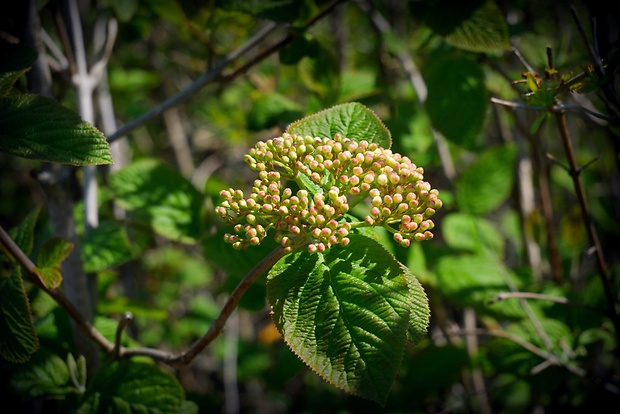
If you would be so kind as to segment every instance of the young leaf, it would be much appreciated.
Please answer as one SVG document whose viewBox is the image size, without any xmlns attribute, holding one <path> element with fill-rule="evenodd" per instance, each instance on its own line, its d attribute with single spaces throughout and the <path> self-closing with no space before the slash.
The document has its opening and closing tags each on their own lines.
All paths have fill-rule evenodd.
<svg viewBox="0 0 620 414">
<path fill-rule="evenodd" d="M 23 95 L 0 98 L 0 151 L 24 158 L 81 166 L 89 165 L 112 164 L 112 158 L 108 144 L 104 135 L 91 124 L 81 119 L 78 115 L 51 99 L 43 96 L 25 94 Z"/>
<path fill-rule="evenodd" d="M 507 145 L 486 150 L 471 164 L 467 168 L 458 179 L 455 186 L 455 196 L 457 204 L 461 210 L 472 214 L 483 215 L 497 209 L 506 199 L 510 195 L 514 182 L 515 174 L 516 148 L 512 145 Z"/>
<path fill-rule="evenodd" d="M 183 404 L 185 397 L 183 389 L 174 376 L 155 365 L 123 360 L 113 362 L 100 368 L 90 384 L 81 401 L 79 409 L 80 413 L 124 412 L 157 413 L 165 414 L 179 413 Z"/>
<path fill-rule="evenodd" d="M 69 386 L 70 376 L 69 370 L 65 362 L 58 356 L 44 352 L 39 352 L 28 365 L 26 369 L 18 371 L 11 379 L 10 386 L 20 394 L 30 398 L 34 397 L 43 396 L 47 397 L 54 396 L 59 396 L 74 392 Z"/>
<path fill-rule="evenodd" d="M 42 280 L 48 288 L 56 288 L 62 283 L 62 277 L 60 267 L 63 260 L 66 259 L 71 252 L 74 246 L 72 243 L 68 242 L 61 238 L 56 237 L 46 241 L 41 247 L 37 256 L 37 267 Z"/>
<path fill-rule="evenodd" d="M 413 278 L 396 259 L 374 240 L 357 234 L 350 234 L 351 242 L 350 247 L 333 246 L 326 253 L 311 255 L 304 250 L 282 258 L 268 274 L 267 295 L 273 311 L 274 323 L 292 350 L 312 369 L 330 383 L 346 391 L 383 404 L 398 371 L 403 354 L 408 330 L 412 339 L 419 339 L 421 329 L 426 330 L 428 311 L 427 300 L 420 285 L 414 286 Z"/>
<path fill-rule="evenodd" d="M 389 131 L 375 113 L 360 103 L 354 102 L 335 106 L 301 119 L 293 123 L 288 127 L 286 132 L 304 136 L 308 135 L 314 137 L 333 137 L 336 133 L 340 133 L 344 137 L 359 141 L 364 140 L 372 143 L 376 143 L 380 146 L 387 149 L 391 147 L 391 135 Z"/>
<path fill-rule="evenodd" d="M 150 225 L 156 233 L 168 238 L 186 243 L 194 243 L 200 236 L 202 231 L 200 214 L 204 198 L 187 179 L 169 165 L 155 159 L 142 159 L 127 166 L 110 177 L 110 185 L 120 206 L 133 212 L 135 220 Z"/>
<path fill-rule="evenodd" d="M 11 273 L 9 277 L 0 277 L 0 357 L 10 362 L 17 363 L 21 363 L 26 362 L 39 347 L 39 343 L 32 319 L 30 307 L 21 276 L 21 268 L 17 267 Z"/>
</svg>

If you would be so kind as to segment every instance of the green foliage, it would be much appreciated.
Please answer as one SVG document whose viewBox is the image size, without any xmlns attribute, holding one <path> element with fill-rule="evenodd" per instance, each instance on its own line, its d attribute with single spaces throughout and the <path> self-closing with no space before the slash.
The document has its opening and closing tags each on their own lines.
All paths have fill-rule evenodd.
<svg viewBox="0 0 620 414">
<path fill-rule="evenodd" d="M 102 368 L 93 379 L 91 385 L 83 397 L 79 408 L 80 412 L 88 413 L 134 411 L 149 413 L 162 413 L 197 412 L 196 406 L 184 400 L 184 391 L 176 379 L 168 373 L 154 365 L 127 361 L 109 363 Z"/>
<path fill-rule="evenodd" d="M 617 402 L 618 320 L 609 310 L 617 307 L 618 267 L 614 244 L 619 235 L 616 146 L 618 89 L 611 81 L 619 66 L 605 24 L 597 25 L 597 45 L 584 38 L 593 20 L 617 25 L 617 15 L 585 3 L 569 8 L 560 2 L 518 2 L 430 0 L 399 2 L 351 2 L 272 0 L 194 2 L 183 0 L 105 0 L 81 9 L 87 67 L 86 75 L 78 70 L 80 49 L 71 24 L 46 1 L 36 3 L 42 30 L 27 27 L 16 5 L 3 8 L 0 54 L 0 224 L 26 256 L 16 256 L 3 236 L 0 250 L 0 386 L 4 404 L 24 412 L 36 405 L 49 412 L 188 412 L 257 411 L 345 413 L 481 411 L 484 403 L 494 412 L 573 412 Z M 390 172 L 397 153 L 412 161 L 407 170 L 421 174 L 441 192 L 441 210 L 423 205 L 434 240 L 408 245 L 399 236 L 418 223 L 412 218 L 404 228 L 393 195 L 407 193 Z M 83 337 L 61 297 L 77 289 L 72 280 L 87 281 L 87 290 L 78 292 L 91 301 L 100 360 L 82 349 Z M 236 307 L 222 331 L 185 366 L 164 366 L 218 326 L 218 316 Z M 114 160 L 103 132 L 130 125 L 148 111 L 159 114 L 118 139 Z M 78 118 L 82 82 L 91 82 L 96 127 Z M 319 221 L 339 208 L 322 226 L 303 220 L 304 232 L 296 238 L 290 221 L 301 218 L 306 191 L 308 216 Z M 579 196 L 585 195 L 602 250 L 597 250 L 584 223 Z M 351 193 L 355 162 L 379 176 Z M 94 183 L 86 172 L 95 172 L 98 224 L 86 220 Z M 364 140 L 376 147 L 364 161 L 347 157 Z M 120 337 L 119 359 L 110 350 L 117 339 L 120 315 L 134 314 Z M 246 250 L 235 250 L 222 239 L 248 235 Z M 231 218 L 223 223 L 213 210 L 227 201 Z M 419 205 L 431 199 L 423 185 L 412 193 Z M 165 113 L 160 104 L 175 96 L 175 113 Z M 573 170 L 563 137 L 569 138 L 577 163 Z M 25 33 L 32 33 L 44 50 L 39 57 Z M 244 210 L 250 199 L 261 205 L 261 215 Z M 598 257 L 607 259 L 608 275 L 599 274 Z M 308 138 L 305 151 L 289 134 Z M 259 223 L 270 237 L 254 240 Z M 212 79 L 197 91 L 191 81 Z M 113 15 L 120 30 L 102 23 Z M 51 91 L 50 99 L 32 92 Z M 336 133 L 353 141 L 335 141 Z"/>
<path fill-rule="evenodd" d="M 268 277 L 267 292 L 273 311 L 276 325 L 293 351 L 324 379 L 340 388 L 360 396 L 384 403 L 402 360 L 408 326 L 417 338 L 426 330 L 429 314 L 427 299 L 420 285 L 409 283 L 414 276 L 390 255 L 379 243 L 366 237 L 353 235 L 351 243 L 356 248 L 334 247 L 324 254 L 311 255 L 304 251 L 283 258 L 271 270 Z"/>
<path fill-rule="evenodd" d="M 488 106 L 488 98 L 482 69 L 478 63 L 469 56 L 453 52 L 449 53 L 436 53 L 428 59 L 423 69 L 423 73 L 428 89 L 428 97 L 425 104 L 433 126 L 449 140 L 466 148 L 475 148 L 479 146 L 479 136 Z"/>
<path fill-rule="evenodd" d="M 171 239 L 187 243 L 195 242 L 201 235 L 201 217 L 203 202 L 203 195 L 195 189 L 192 184 L 173 168 L 158 160 L 152 159 L 142 159 L 129 165 L 112 175 L 110 183 L 116 202 L 125 209 L 134 213 L 136 222 L 149 225 L 155 232 Z"/>
<path fill-rule="evenodd" d="M 380 119 L 371 111 L 360 103 L 353 102 L 335 106 L 314 114 L 292 123 L 287 129 L 288 133 L 304 136 L 308 135 L 314 137 L 333 137 L 336 133 L 340 133 L 344 137 L 359 141 L 363 139 L 369 142 L 373 142 L 385 148 L 391 148 L 391 134 Z"/>
<path fill-rule="evenodd" d="M 516 148 L 512 145 L 504 145 L 495 148 L 491 148 L 481 152 L 479 157 L 463 171 L 455 184 L 455 194 L 456 202 L 463 211 L 478 215 L 488 214 L 500 207 L 511 193 L 514 184 L 515 174 Z"/>
</svg>

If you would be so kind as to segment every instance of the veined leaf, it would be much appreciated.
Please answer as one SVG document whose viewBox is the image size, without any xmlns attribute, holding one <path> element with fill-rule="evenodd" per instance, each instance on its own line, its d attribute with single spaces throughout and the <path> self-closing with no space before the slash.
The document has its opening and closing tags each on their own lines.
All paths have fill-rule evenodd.
<svg viewBox="0 0 620 414">
<path fill-rule="evenodd" d="M 18 363 L 26 362 L 39 347 L 39 343 L 34 326 L 30 304 L 28 300 L 21 276 L 22 269 L 16 264 L 8 277 L 0 277 L 0 356 L 8 361 Z M 26 255 L 31 253 L 33 246 L 33 232 L 40 209 L 36 208 L 28 215 L 17 228 L 11 230 L 9 234 Z M 0 249 L 0 257 L 4 256 Z"/>
<path fill-rule="evenodd" d="M 281 259 L 268 274 L 267 295 L 273 310 L 274 323 L 292 350 L 311 368 L 328 382 L 350 393 L 383 403 L 395 378 L 402 359 L 408 331 L 412 339 L 418 339 L 428 323 L 428 304 L 422 288 L 398 261 L 377 242 L 361 235 L 350 234 L 351 243 L 349 247 L 334 246 L 325 253 L 312 255 L 303 250 Z"/>
<path fill-rule="evenodd" d="M 56 355 L 44 352 L 39 352 L 34 358 L 32 362 L 28 364 L 27 368 L 19 371 L 12 377 L 10 383 L 12 388 L 25 397 L 31 398 L 38 396 L 58 396 L 74 392 L 74 389 L 69 386 L 70 376 L 69 370 L 64 360 Z"/>
<path fill-rule="evenodd" d="M 179 413 L 183 404 L 185 397 L 183 389 L 174 376 L 151 364 L 123 360 L 104 365 L 96 374 L 83 397 L 78 411 L 83 414 L 109 412 L 133 412 L 158 414 Z"/>
<path fill-rule="evenodd" d="M 131 164 L 111 176 L 110 183 L 112 189 L 120 206 L 133 212 L 135 220 L 150 225 L 155 232 L 165 237 L 187 243 L 194 243 L 200 236 L 202 231 L 200 215 L 204 198 L 187 179 L 171 166 L 155 159 L 142 159 Z"/>
<path fill-rule="evenodd" d="M 375 113 L 360 103 L 354 102 L 335 106 L 301 119 L 293 123 L 287 128 L 287 132 L 291 134 L 295 134 L 304 136 L 308 135 L 314 137 L 328 137 L 332 138 L 336 133 L 340 133 L 344 137 L 359 141 L 364 140 L 372 143 L 376 143 L 380 146 L 387 149 L 391 147 L 391 135 L 389 131 Z"/>
<path fill-rule="evenodd" d="M 83 120 L 76 114 L 52 99 L 42 96 L 25 94 L 21 95 L 0 98 L 0 151 L 24 158 L 80 166 L 89 165 L 112 164 L 112 158 L 108 144 L 104 135 L 91 124 Z"/>
<path fill-rule="evenodd" d="M 21 268 L 16 267 L 9 277 L 0 278 L 0 356 L 9 362 L 20 363 L 26 362 L 30 357 L 39 347 L 39 343 L 34 326 L 31 314 L 30 306 L 26 295 L 21 276 Z"/>
<path fill-rule="evenodd" d="M 486 0 L 482 6 L 476 9 L 472 15 L 455 28 L 453 32 L 446 36 L 446 41 L 452 45 L 461 49 L 473 52 L 486 53 L 496 53 L 509 50 L 511 47 L 508 32 L 508 26 L 503 14 L 494 0 Z"/>
</svg>

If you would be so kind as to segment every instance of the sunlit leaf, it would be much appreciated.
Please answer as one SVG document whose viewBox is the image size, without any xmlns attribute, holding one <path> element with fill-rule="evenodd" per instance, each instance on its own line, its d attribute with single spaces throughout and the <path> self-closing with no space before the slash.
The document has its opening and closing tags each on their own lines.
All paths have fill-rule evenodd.
<svg viewBox="0 0 620 414">
<path fill-rule="evenodd" d="M 359 141 L 363 140 L 376 143 L 385 148 L 390 148 L 391 144 L 391 135 L 389 131 L 375 113 L 360 103 L 355 102 L 338 105 L 304 118 L 295 122 L 288 127 L 287 132 L 292 134 L 303 135 L 307 135 L 315 137 L 333 137 L 336 133 L 340 133 L 344 137 Z"/>
<path fill-rule="evenodd" d="M 292 350 L 311 368 L 327 381 L 346 391 L 381 403 L 385 401 L 402 359 L 408 329 L 415 325 L 416 334 L 412 335 L 416 340 L 422 335 L 417 329 L 428 324 L 428 302 L 421 286 L 412 283 L 412 277 L 378 242 L 360 235 L 351 234 L 351 244 L 346 248 L 334 246 L 324 254 L 310 255 L 304 250 L 283 258 L 273 267 L 268 276 L 268 298 L 273 310 L 274 323 Z M 414 324 L 411 318 L 420 318 Z"/>
<path fill-rule="evenodd" d="M 12 155 L 30 159 L 74 165 L 89 165 L 112 164 L 112 158 L 108 144 L 103 134 L 91 124 L 82 120 L 78 115 L 50 98 L 34 95 L 20 95 L 0 98 L 0 151 L 6 152 Z"/>
</svg>

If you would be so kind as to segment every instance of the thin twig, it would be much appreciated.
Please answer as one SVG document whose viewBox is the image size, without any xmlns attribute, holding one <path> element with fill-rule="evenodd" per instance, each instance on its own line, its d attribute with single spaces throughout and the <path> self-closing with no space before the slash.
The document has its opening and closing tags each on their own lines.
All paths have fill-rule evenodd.
<svg viewBox="0 0 620 414">
<path fill-rule="evenodd" d="M 606 310 L 574 302 L 564 297 L 553 296 L 531 292 L 503 292 L 497 294 L 494 298 L 489 301 L 489 303 L 493 303 L 513 298 L 528 299 L 540 300 L 552 302 L 583 309 L 602 314 L 607 315 L 609 314 Z"/>
<path fill-rule="evenodd" d="M 582 218 L 590 243 L 594 249 L 598 273 L 602 283 L 610 313 L 610 317 L 614 325 L 617 337 L 620 338 L 620 319 L 617 312 L 615 294 L 608 277 L 608 267 L 603 252 L 597 232 L 592 222 L 588 200 L 580 175 L 572 145 L 564 112 L 556 112 L 555 115 L 568 163 L 570 177 L 571 176 L 580 207 Z"/>
<path fill-rule="evenodd" d="M 115 337 L 115 341 L 114 348 L 112 352 L 112 357 L 114 360 L 118 358 L 121 345 L 122 338 L 122 334 L 128 324 L 133 318 L 133 314 L 130 312 L 125 312 L 122 316 L 117 327 Z"/>
<path fill-rule="evenodd" d="M 277 23 L 269 23 L 237 49 L 232 52 L 214 67 L 202 75 L 193 82 L 185 89 L 172 96 L 150 110 L 124 126 L 108 137 L 108 142 L 112 142 L 124 136 L 131 131 L 163 113 L 166 110 L 186 100 L 218 77 L 226 66 L 241 56 L 249 51 L 257 44 L 277 28 Z"/>
<path fill-rule="evenodd" d="M 48 288 L 43 281 L 38 273 L 36 265 L 31 261 L 23 251 L 11 238 L 1 226 L 0 229 L 0 241 L 6 250 L 13 258 L 25 271 L 30 281 L 49 295 L 64 309 L 75 322 L 77 327 L 101 346 L 107 352 L 111 352 L 115 345 L 109 341 L 87 321 L 83 318 L 81 313 L 77 309 L 64 295 L 60 290 Z"/>
<path fill-rule="evenodd" d="M 236 309 L 239 302 L 247 290 L 256 280 L 273 266 L 276 262 L 289 253 L 284 247 L 278 247 L 269 254 L 251 270 L 237 286 L 224 305 L 219 315 L 202 338 L 198 340 L 182 355 L 176 356 L 170 353 L 154 349 L 146 348 L 135 348 L 121 349 L 120 357 L 130 357 L 138 355 L 148 356 L 156 360 L 166 363 L 171 366 L 178 365 L 184 365 L 190 362 L 208 345 L 220 335 L 229 316 Z"/>
<path fill-rule="evenodd" d="M 582 112 L 588 115 L 611 122 L 620 122 L 620 118 L 588 109 L 578 105 L 573 105 L 559 104 L 548 107 L 542 106 L 533 106 L 521 103 L 499 99 L 491 96 L 490 101 L 493 103 L 511 108 L 512 109 L 526 109 L 536 111 L 542 111 L 546 112 L 550 111 L 555 112 L 567 111 L 572 112 Z"/>
</svg>

